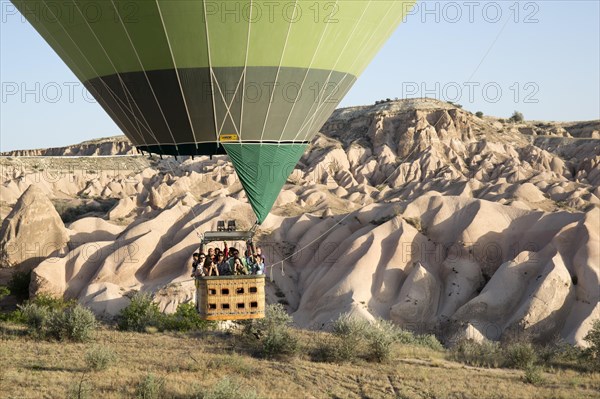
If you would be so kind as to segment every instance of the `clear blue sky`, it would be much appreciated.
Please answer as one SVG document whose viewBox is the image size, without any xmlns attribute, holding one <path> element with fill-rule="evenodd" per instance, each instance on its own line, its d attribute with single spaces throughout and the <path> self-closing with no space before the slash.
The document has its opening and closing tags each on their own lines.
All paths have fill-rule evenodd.
<svg viewBox="0 0 600 399">
<path fill-rule="evenodd" d="M 507 118 L 515 110 L 522 111 L 527 119 L 562 121 L 600 119 L 600 1 L 563 1 L 511 1 L 455 2 L 435 1 L 419 2 L 413 14 L 402 24 L 343 101 L 342 106 L 370 104 L 379 99 L 387 98 L 434 97 L 459 103 L 469 110 Z M 2 84 L 0 126 L 0 150 L 61 146 L 95 138 L 122 134 L 97 103 L 85 95 L 76 78 L 32 27 L 18 15 L 11 15 L 12 5 L 6 0 L 0 0 L 1 19 L 0 24 L 0 80 Z M 22 100 L 23 88 L 35 91 L 39 95 L 27 94 Z"/>
</svg>

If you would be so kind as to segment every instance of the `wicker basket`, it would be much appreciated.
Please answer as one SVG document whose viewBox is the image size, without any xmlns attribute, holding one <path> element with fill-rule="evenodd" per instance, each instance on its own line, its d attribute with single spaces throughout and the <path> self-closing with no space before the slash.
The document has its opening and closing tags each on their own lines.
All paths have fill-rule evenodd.
<svg viewBox="0 0 600 399">
<path fill-rule="evenodd" d="M 235 320 L 263 318 L 265 311 L 265 276 L 261 275 L 257 276 L 231 276 L 209 277 L 201 277 L 197 279 L 197 308 L 201 317 L 206 320 Z"/>
</svg>

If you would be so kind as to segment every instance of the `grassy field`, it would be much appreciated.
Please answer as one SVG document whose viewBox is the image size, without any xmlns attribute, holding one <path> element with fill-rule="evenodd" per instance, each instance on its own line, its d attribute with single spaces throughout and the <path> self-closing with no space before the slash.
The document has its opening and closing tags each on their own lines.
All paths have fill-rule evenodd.
<svg viewBox="0 0 600 399">
<path fill-rule="evenodd" d="M 415 346 L 395 345 L 392 360 L 384 364 L 361 361 L 339 364 L 313 362 L 310 355 L 325 333 L 299 331 L 301 353 L 285 360 L 267 360 L 255 358 L 249 353 L 247 343 L 239 333 L 210 332 L 194 334 L 168 333 L 151 334 L 124 332 L 104 328 L 97 331 L 93 340 L 86 344 L 38 340 L 24 334 L 23 327 L 6 323 L 0 325 L 0 398 L 121 398 L 150 397 L 173 398 L 256 398 L 531 398 L 599 398 L 600 374 L 581 373 L 569 368 L 544 369 L 544 382 L 536 386 L 526 383 L 521 370 L 475 368 L 450 361 L 448 353 Z M 101 371 L 90 371 L 85 360 L 87 351 L 99 347 L 115 352 L 116 358 L 109 368 Z M 214 386 L 237 386 L 237 394 L 231 396 L 215 394 Z M 139 387 L 161 386 L 159 396 L 143 395 Z"/>
</svg>

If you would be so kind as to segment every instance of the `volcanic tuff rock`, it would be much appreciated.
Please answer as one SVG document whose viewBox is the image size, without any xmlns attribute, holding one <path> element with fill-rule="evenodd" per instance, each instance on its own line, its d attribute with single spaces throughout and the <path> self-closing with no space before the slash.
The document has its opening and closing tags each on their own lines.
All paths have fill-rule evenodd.
<svg viewBox="0 0 600 399">
<path fill-rule="evenodd" d="M 44 149 L 18 150 L 0 153 L 1 156 L 31 156 L 35 157 L 44 156 L 99 156 L 122 155 L 132 155 L 137 152 L 131 142 L 123 136 L 112 137 L 93 140 L 81 143 L 75 146 L 69 146 Z"/>
<path fill-rule="evenodd" d="M 382 316 L 411 329 L 435 331 L 450 340 L 460 337 L 502 339 L 519 330 L 541 339 L 557 335 L 580 345 L 593 320 L 599 318 L 600 140 L 592 138 L 599 122 L 513 124 L 490 117 L 479 118 L 446 102 L 418 99 L 336 110 L 286 183 L 273 210 L 258 233 L 274 283 L 268 283 L 267 301 L 278 302 L 277 290 L 282 291 L 298 326 L 310 328 L 325 327 L 343 311 L 370 319 Z M 240 228 L 248 228 L 255 222 L 246 196 L 226 156 L 173 160 L 133 156 L 85 158 L 1 158 L 0 215 L 5 216 L 32 183 L 54 201 L 75 201 L 77 220 L 66 229 L 70 252 L 45 259 L 33 272 L 31 291 L 76 298 L 100 314 L 115 315 L 137 290 L 152 292 L 162 309 L 169 311 L 194 297 L 189 257 L 198 246 L 198 233 L 216 228 L 216 219 L 236 219 Z M 118 203 L 111 210 L 98 207 L 108 200 Z"/>
<path fill-rule="evenodd" d="M 21 270 L 29 270 L 54 253 L 58 253 L 64 250 L 69 239 L 66 229 L 54 206 L 42 191 L 35 185 L 30 185 L 19 199 L 8 216 L 3 220 L 0 232 L 0 267 L 17 267 Z"/>
</svg>

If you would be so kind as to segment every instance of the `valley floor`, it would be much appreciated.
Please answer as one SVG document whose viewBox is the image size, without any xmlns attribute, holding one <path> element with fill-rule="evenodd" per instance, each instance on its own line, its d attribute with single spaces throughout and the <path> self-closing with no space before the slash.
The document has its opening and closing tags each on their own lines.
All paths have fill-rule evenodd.
<svg viewBox="0 0 600 399">
<path fill-rule="evenodd" d="M 561 398 L 597 398 L 600 390 L 600 374 L 580 373 L 570 368 L 546 368 L 543 373 L 545 382 L 537 386 L 525 383 L 522 370 L 476 368 L 450 361 L 448 353 L 419 347 L 397 345 L 390 363 L 376 364 L 360 360 L 352 363 L 336 364 L 313 362 L 309 354 L 325 333 L 300 331 L 302 349 L 299 355 L 284 361 L 258 359 L 251 356 L 239 334 L 213 332 L 198 334 L 147 334 L 123 332 L 107 329 L 99 330 L 91 343 L 82 344 L 36 340 L 23 334 L 21 328 L 10 324 L 0 324 L 0 398 L 63 398 L 67 397 L 116 398 L 136 397 L 136 389 L 150 374 L 163 388 L 160 398 L 194 398 L 227 378 L 240 387 L 239 397 L 282 398 Z M 85 359 L 86 352 L 97 346 L 109 348 L 117 355 L 116 361 L 105 371 L 89 371 Z"/>
</svg>

